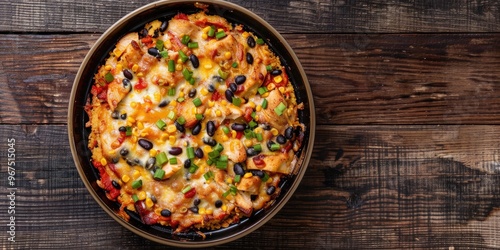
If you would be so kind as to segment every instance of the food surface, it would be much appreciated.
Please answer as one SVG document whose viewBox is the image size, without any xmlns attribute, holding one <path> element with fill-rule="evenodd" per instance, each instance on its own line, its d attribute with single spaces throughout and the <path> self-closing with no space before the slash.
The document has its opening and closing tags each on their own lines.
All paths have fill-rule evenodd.
<svg viewBox="0 0 500 250">
<path fill-rule="evenodd" d="M 298 110 L 304 106 L 296 101 L 294 89 L 287 76 L 285 67 L 265 43 L 265 39 L 246 31 L 242 25 L 233 25 L 220 16 L 207 15 L 204 11 L 189 15 L 180 13 L 169 20 L 155 20 L 145 25 L 144 29 L 124 35 L 95 75 L 91 92 L 92 96 L 86 108 L 89 118 L 87 126 L 92 127 L 88 145 L 92 152 L 92 163 L 100 174 L 99 186 L 106 191 L 107 197 L 121 204 L 119 215 L 128 220 L 127 210 L 138 213 L 144 224 L 170 226 L 177 232 L 202 229 L 209 230 L 225 227 L 243 218 L 252 216 L 253 212 L 271 205 L 280 192 L 280 180 L 294 172 L 296 165 L 296 153 L 300 148 L 305 128 L 298 120 Z"/>
</svg>

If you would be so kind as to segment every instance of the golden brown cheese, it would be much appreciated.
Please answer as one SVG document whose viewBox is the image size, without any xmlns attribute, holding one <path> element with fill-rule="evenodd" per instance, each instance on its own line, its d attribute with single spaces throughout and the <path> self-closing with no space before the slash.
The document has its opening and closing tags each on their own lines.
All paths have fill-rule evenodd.
<svg viewBox="0 0 500 250">
<path fill-rule="evenodd" d="M 178 232 L 194 229 L 215 229 L 239 222 L 239 218 L 251 216 L 253 211 L 268 207 L 280 191 L 279 183 L 282 177 L 292 173 L 296 163 L 295 154 L 300 146 L 304 128 L 298 121 L 298 109 L 293 88 L 281 63 L 265 43 L 265 39 L 246 31 L 239 25 L 233 26 L 224 19 L 201 12 L 192 15 L 178 14 L 167 22 L 156 20 L 145 25 L 144 30 L 129 33 L 119 40 L 110 56 L 95 75 L 91 103 L 87 108 L 90 118 L 91 133 L 89 137 L 89 147 L 92 151 L 92 160 L 100 175 L 99 186 L 105 190 L 108 197 L 121 203 L 121 215 L 128 220 L 125 209 L 136 211 L 146 225 L 159 224 L 172 227 Z"/>
</svg>

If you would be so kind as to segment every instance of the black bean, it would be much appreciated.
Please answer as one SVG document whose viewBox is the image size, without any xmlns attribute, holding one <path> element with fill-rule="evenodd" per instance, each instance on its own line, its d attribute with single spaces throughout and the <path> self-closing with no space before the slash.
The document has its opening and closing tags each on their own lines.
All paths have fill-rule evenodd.
<svg viewBox="0 0 500 250">
<path fill-rule="evenodd" d="M 117 189 L 120 189 L 121 187 L 119 183 L 115 180 L 111 180 L 113 181 L 111 182 L 113 187 Z"/>
<path fill-rule="evenodd" d="M 129 153 L 128 149 L 124 148 L 123 147 L 120 151 L 120 155 L 123 156 L 129 155 L 127 154 Z"/>
<path fill-rule="evenodd" d="M 111 159 L 112 163 L 114 163 L 115 164 L 119 162 L 119 157 L 114 157 Z"/>
<path fill-rule="evenodd" d="M 215 88 L 214 85 L 210 84 L 208 87 L 208 91 L 211 93 L 215 92 Z"/>
<path fill-rule="evenodd" d="M 164 20 L 160 26 L 159 30 L 162 32 L 163 32 L 167 29 L 168 25 L 168 21 L 166 19 L 165 22 Z"/>
<path fill-rule="evenodd" d="M 246 76 L 244 75 L 239 75 L 235 77 L 235 82 L 238 86 L 239 85 L 243 84 L 246 80 Z"/>
<path fill-rule="evenodd" d="M 247 39 L 247 43 L 249 47 L 254 48 L 256 45 L 255 39 L 251 36 L 250 35 Z"/>
<path fill-rule="evenodd" d="M 280 135 L 277 136 L 276 141 L 280 144 L 285 144 L 287 140 L 285 137 L 286 136 L 284 136 L 280 134 Z"/>
<path fill-rule="evenodd" d="M 201 131 L 201 127 L 202 128 L 201 122 L 198 122 L 194 127 L 191 132 L 193 136 L 194 135 L 198 135 Z"/>
<path fill-rule="evenodd" d="M 234 93 L 229 89 L 228 88 L 225 92 L 225 96 L 228 101 L 231 102 L 232 102 L 233 96 L 234 98 Z"/>
<path fill-rule="evenodd" d="M 161 108 L 166 107 L 169 103 L 169 101 L 167 100 L 162 100 L 164 101 L 160 102 L 159 107 Z"/>
<path fill-rule="evenodd" d="M 194 207 L 195 206 L 198 206 L 201 202 L 202 201 L 198 198 L 195 198 L 193 202 Z"/>
<path fill-rule="evenodd" d="M 148 49 L 148 54 L 150 54 L 152 56 L 156 57 L 160 57 L 160 53 L 158 49 L 156 47 L 152 47 Z"/>
<path fill-rule="evenodd" d="M 123 121 L 124 120 L 127 118 L 127 114 L 125 113 L 123 114 L 121 114 L 120 117 Z"/>
<path fill-rule="evenodd" d="M 238 89 L 238 87 L 236 83 L 230 83 L 229 88 L 230 91 L 231 89 L 231 92 L 235 93 Z"/>
<path fill-rule="evenodd" d="M 208 121 L 207 124 L 206 131 L 207 129 L 207 134 L 210 136 L 214 136 L 216 128 L 215 129 L 215 125 L 213 121 Z"/>
<path fill-rule="evenodd" d="M 252 194 L 250 197 L 251 201 L 255 201 L 258 197 L 258 195 Z"/>
<path fill-rule="evenodd" d="M 179 132 L 184 133 L 185 131 L 185 127 L 177 122 L 176 120 L 174 123 L 174 124 Z"/>
<path fill-rule="evenodd" d="M 141 39 L 148 36 L 148 30 L 145 28 L 141 30 L 138 35 L 139 35 L 140 40 Z"/>
<path fill-rule="evenodd" d="M 130 91 L 132 87 L 132 85 L 130 81 L 130 80 L 125 78 L 124 80 L 123 78 L 122 84 L 124 88 L 128 91 Z"/>
<path fill-rule="evenodd" d="M 131 80 L 133 79 L 133 75 L 131 71 L 127 69 L 124 69 L 123 71 L 123 75 L 128 79 Z"/>
<path fill-rule="evenodd" d="M 112 118 L 114 119 L 118 119 L 120 115 L 118 111 L 113 111 L 111 115 Z"/>
<path fill-rule="evenodd" d="M 296 136 L 299 136 L 300 135 L 302 131 L 302 127 L 298 126 L 294 129 L 296 130 L 294 131 Z"/>
<path fill-rule="evenodd" d="M 145 168 L 148 169 L 148 170 L 153 168 L 156 162 L 156 158 L 154 157 L 150 157 L 147 161 L 145 165 Z"/>
<path fill-rule="evenodd" d="M 271 71 L 271 75 L 275 76 L 280 75 L 282 74 L 282 70 L 278 69 L 274 69 L 276 70 Z"/>
<path fill-rule="evenodd" d="M 210 137 L 205 137 L 202 139 L 203 143 L 204 143 L 210 146 L 212 146 L 212 147 L 217 145 L 217 141 Z"/>
<path fill-rule="evenodd" d="M 149 150 L 153 148 L 153 144 L 149 141 L 145 139 L 139 139 L 138 142 L 139 145 L 143 148 L 147 150 Z"/>
<path fill-rule="evenodd" d="M 262 178 L 266 175 L 265 174 L 262 170 L 252 170 L 251 172 L 253 173 L 251 174 L 260 178 Z"/>
<path fill-rule="evenodd" d="M 168 217 L 172 216 L 171 215 L 171 211 L 167 209 L 163 209 L 161 212 L 161 216 Z"/>
<path fill-rule="evenodd" d="M 152 197 L 150 197 L 153 202 L 156 203 L 157 202 L 157 198 L 153 195 L 150 196 Z"/>
<path fill-rule="evenodd" d="M 140 161 L 139 159 L 131 159 L 127 158 L 126 160 L 127 164 L 131 166 L 135 166 L 139 165 Z"/>
<path fill-rule="evenodd" d="M 245 171 L 242 164 L 240 163 L 235 163 L 233 167 L 234 173 L 237 175 L 243 176 L 245 173 Z"/>
<path fill-rule="evenodd" d="M 246 125 L 244 124 L 237 123 L 233 123 L 231 126 L 232 129 L 236 131 L 244 131 L 246 127 Z"/>
<path fill-rule="evenodd" d="M 190 60 L 192 65 L 194 68 L 198 68 L 200 64 L 199 61 L 198 57 L 194 54 L 191 54 L 189 57 Z"/>
<path fill-rule="evenodd" d="M 247 149 L 246 152 L 247 156 L 254 156 L 258 154 L 258 152 L 252 147 L 251 147 Z"/>
<path fill-rule="evenodd" d="M 276 192 L 276 187 L 274 186 L 269 186 L 266 191 L 267 194 L 270 195 L 274 194 L 275 190 Z"/>
<path fill-rule="evenodd" d="M 189 210 L 194 213 L 198 213 L 199 210 L 198 207 L 194 206 L 192 207 L 190 207 Z"/>
<path fill-rule="evenodd" d="M 292 139 L 294 135 L 294 130 L 293 132 L 294 128 L 291 126 L 289 126 L 285 131 L 285 133 L 284 134 L 286 139 Z"/>
<path fill-rule="evenodd" d="M 195 156 L 198 158 L 203 158 L 204 154 L 203 150 L 201 148 L 197 148 L 195 151 Z"/>
<path fill-rule="evenodd" d="M 247 52 L 246 56 L 246 60 L 248 64 L 253 64 L 254 59 L 251 53 Z"/>
<path fill-rule="evenodd" d="M 191 160 L 190 159 L 186 159 L 184 162 L 184 168 L 190 168 L 191 164 Z"/>
<path fill-rule="evenodd" d="M 118 130 L 121 132 L 126 132 L 127 130 L 128 129 L 124 126 L 120 126 Z"/>
<path fill-rule="evenodd" d="M 196 96 L 197 90 L 194 88 L 190 90 L 188 94 L 188 95 L 190 98 L 194 98 Z"/>
<path fill-rule="evenodd" d="M 215 205 L 216 208 L 220 208 L 223 204 L 224 203 L 220 200 L 216 200 L 214 205 Z"/>
<path fill-rule="evenodd" d="M 271 126 L 269 124 L 265 123 L 263 123 L 262 125 L 261 123 L 261 127 L 265 130 L 267 131 L 271 130 Z"/>
<path fill-rule="evenodd" d="M 269 142 L 268 140 L 266 144 L 269 150 L 273 151 L 275 151 L 271 149 L 273 144 L 275 144 L 275 142 L 271 141 L 270 139 Z"/>
<path fill-rule="evenodd" d="M 168 154 L 175 155 L 180 155 L 182 152 L 182 148 L 180 147 L 172 147 L 168 152 L 170 153 Z"/>
<path fill-rule="evenodd" d="M 213 79 L 218 82 L 222 82 L 225 80 L 221 77 L 216 75 L 217 76 L 213 76 Z"/>
</svg>

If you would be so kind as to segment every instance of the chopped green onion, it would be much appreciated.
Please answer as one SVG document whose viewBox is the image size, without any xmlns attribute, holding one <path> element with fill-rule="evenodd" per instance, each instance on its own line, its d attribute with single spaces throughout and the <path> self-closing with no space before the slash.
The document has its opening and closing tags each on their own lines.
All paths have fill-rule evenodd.
<svg viewBox="0 0 500 250">
<path fill-rule="evenodd" d="M 256 116 L 256 112 L 255 111 L 251 113 L 251 116 L 254 120 Z"/>
<path fill-rule="evenodd" d="M 189 43 L 190 39 L 189 35 L 184 35 L 181 39 L 181 43 L 185 45 L 187 45 Z"/>
<path fill-rule="evenodd" d="M 257 126 L 259 125 L 253 120 L 251 120 L 248 124 L 251 129 L 252 127 L 252 129 L 256 127 Z"/>
<path fill-rule="evenodd" d="M 261 144 L 255 144 L 253 147 L 254 150 L 258 152 L 261 152 L 262 151 L 262 147 Z"/>
<path fill-rule="evenodd" d="M 139 201 L 139 199 L 137 195 L 135 194 L 133 194 L 132 197 L 133 201 L 135 202 Z"/>
<path fill-rule="evenodd" d="M 217 32 L 215 35 L 216 39 L 219 40 L 227 36 L 225 32 L 223 31 L 219 31 L 221 32 Z"/>
<path fill-rule="evenodd" d="M 220 152 L 215 150 L 213 151 L 208 153 L 208 155 L 209 159 L 213 160 L 217 159 L 220 155 Z M 209 165 L 211 165 L 210 163 Z"/>
<path fill-rule="evenodd" d="M 195 81 L 195 79 L 193 78 L 191 78 L 187 81 L 191 84 L 189 85 L 194 85 Z"/>
<path fill-rule="evenodd" d="M 226 126 L 221 126 L 221 128 L 225 134 L 229 134 L 230 132 L 229 128 Z"/>
<path fill-rule="evenodd" d="M 177 102 L 181 103 L 182 102 L 186 99 L 183 97 L 179 97 L 178 99 L 177 97 Z"/>
<path fill-rule="evenodd" d="M 186 68 L 185 67 L 182 71 L 182 74 L 185 80 L 190 80 L 192 78 L 192 74 L 193 74 L 191 71 Z"/>
<path fill-rule="evenodd" d="M 226 161 L 220 161 L 220 160 L 216 162 L 216 167 L 217 169 L 221 169 L 223 170 L 227 169 L 228 162 Z"/>
<path fill-rule="evenodd" d="M 265 43 L 263 39 L 262 38 L 258 38 L 256 41 L 257 44 L 259 45 L 263 45 Z"/>
<path fill-rule="evenodd" d="M 156 155 L 156 162 L 158 166 L 161 166 L 167 162 L 168 160 L 167 156 L 165 152 L 160 152 L 160 153 Z"/>
<path fill-rule="evenodd" d="M 198 98 L 193 99 L 193 101 L 192 101 L 195 106 L 198 107 L 202 105 L 202 103 L 201 99 L 197 97 Z"/>
<path fill-rule="evenodd" d="M 238 67 L 238 63 L 237 62 L 233 62 L 231 66 L 234 68 L 237 68 Z"/>
<path fill-rule="evenodd" d="M 184 125 L 186 121 L 184 117 L 183 116 L 179 116 L 176 121 L 177 121 L 177 123 L 181 124 L 179 125 Z"/>
<path fill-rule="evenodd" d="M 226 155 L 221 155 L 219 159 L 219 161 L 227 162 L 228 160 L 228 156 Z"/>
<path fill-rule="evenodd" d="M 188 56 L 181 50 L 178 51 L 179 55 L 179 56 L 182 62 L 186 62 L 188 60 Z"/>
<path fill-rule="evenodd" d="M 165 171 L 162 169 L 157 169 L 154 174 L 153 178 L 156 180 L 162 180 L 165 174 Z"/>
<path fill-rule="evenodd" d="M 272 151 L 276 151 L 280 149 L 280 145 L 278 143 L 274 143 L 272 144 L 271 145 L 270 151 L 271 150 Z"/>
<path fill-rule="evenodd" d="M 215 35 L 215 31 L 216 31 L 214 26 L 210 26 L 210 28 L 207 33 L 208 37 L 213 37 Z"/>
<path fill-rule="evenodd" d="M 188 171 L 191 173 L 195 173 L 198 168 L 199 168 L 196 164 L 192 163 L 191 166 L 190 166 Z"/>
<path fill-rule="evenodd" d="M 131 136 L 132 134 L 132 127 L 130 126 L 126 126 L 126 130 L 125 135 L 127 136 Z"/>
<path fill-rule="evenodd" d="M 286 105 L 282 102 L 280 102 L 280 103 L 274 110 L 277 115 L 281 116 L 286 109 Z"/>
<path fill-rule="evenodd" d="M 167 58 L 168 56 L 168 51 L 162 51 L 161 50 L 160 55 L 162 58 Z"/>
<path fill-rule="evenodd" d="M 235 184 L 236 183 L 240 182 L 241 178 L 241 176 L 239 175 L 235 175 L 234 180 Z"/>
<path fill-rule="evenodd" d="M 213 150 L 216 151 L 220 152 L 219 153 L 224 149 L 222 145 L 223 144 L 217 143 L 216 146 L 214 146 Z"/>
<path fill-rule="evenodd" d="M 156 41 L 156 45 L 155 47 L 160 51 L 162 51 L 164 47 L 164 42 L 162 40 L 158 40 Z"/>
<path fill-rule="evenodd" d="M 261 96 L 262 95 L 267 92 L 267 88 L 263 87 L 260 87 L 258 88 L 258 92 Z"/>
<path fill-rule="evenodd" d="M 170 111 L 168 115 L 167 116 L 170 120 L 174 120 L 175 119 L 175 115 L 174 111 Z"/>
<path fill-rule="evenodd" d="M 166 124 L 162 119 L 160 119 L 156 122 L 156 126 L 161 130 L 163 130 L 165 128 Z"/>
<path fill-rule="evenodd" d="M 188 186 L 185 187 L 180 191 L 184 194 L 188 192 L 192 189 L 192 187 L 188 185 Z"/>
<path fill-rule="evenodd" d="M 257 140 L 260 142 L 263 141 L 263 137 L 262 133 L 256 133 L 255 135 Z"/>
<path fill-rule="evenodd" d="M 209 166 L 213 164 L 214 163 L 212 159 L 208 159 L 207 161 L 207 165 L 209 165 Z"/>
<path fill-rule="evenodd" d="M 218 71 L 219 76 L 223 79 L 225 79 L 223 80 L 227 79 L 228 75 L 228 73 L 223 71 L 220 69 Z"/>
<path fill-rule="evenodd" d="M 168 95 L 171 96 L 175 96 L 176 94 L 176 89 L 174 88 L 170 88 L 168 92 Z"/>
<path fill-rule="evenodd" d="M 196 42 L 191 42 L 187 44 L 188 48 L 192 49 L 197 48 L 198 48 L 198 43 Z"/>
<path fill-rule="evenodd" d="M 271 65 L 267 65 L 266 68 L 267 71 L 272 71 L 272 66 Z"/>
<path fill-rule="evenodd" d="M 266 109 L 268 105 L 268 103 L 267 99 L 264 99 L 261 105 L 263 109 Z"/>
<path fill-rule="evenodd" d="M 194 159 L 195 157 L 194 148 L 192 147 L 187 147 L 187 155 L 188 159 Z"/>
<path fill-rule="evenodd" d="M 241 99 L 237 97 L 233 97 L 232 100 L 232 104 L 238 107 L 241 105 Z"/>
<path fill-rule="evenodd" d="M 177 158 L 175 157 L 173 157 L 169 159 L 169 163 L 172 165 L 174 165 L 178 164 Z"/>
<path fill-rule="evenodd" d="M 114 76 L 109 72 L 105 75 L 105 81 L 109 83 L 113 81 L 114 80 Z"/>
<path fill-rule="evenodd" d="M 137 189 L 141 187 L 142 185 L 142 180 L 140 179 L 138 180 L 136 180 L 131 184 L 132 188 Z"/>
<path fill-rule="evenodd" d="M 209 180 L 213 178 L 214 178 L 214 173 L 211 171 L 206 172 L 203 176 L 205 179 L 205 180 Z"/>
<path fill-rule="evenodd" d="M 254 138 L 254 132 L 248 129 L 246 129 L 245 131 L 244 129 L 244 134 L 245 138 L 249 140 L 253 138 Z"/>
<path fill-rule="evenodd" d="M 267 182 L 270 177 L 266 172 L 264 172 L 264 176 L 261 178 L 262 182 Z"/>
<path fill-rule="evenodd" d="M 175 61 L 173 60 L 168 60 L 168 71 L 171 72 L 175 72 Z"/>
<path fill-rule="evenodd" d="M 202 120 L 203 118 L 203 114 L 196 114 L 195 116 L 197 120 Z"/>
</svg>

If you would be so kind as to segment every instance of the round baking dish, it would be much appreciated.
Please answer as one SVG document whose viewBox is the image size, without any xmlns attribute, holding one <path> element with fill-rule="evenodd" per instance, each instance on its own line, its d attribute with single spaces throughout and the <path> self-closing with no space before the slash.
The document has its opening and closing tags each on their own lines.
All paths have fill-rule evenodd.
<svg viewBox="0 0 500 250">
<path fill-rule="evenodd" d="M 68 113 L 68 133 L 72 154 L 79 174 L 89 192 L 101 207 L 114 219 L 123 226 L 138 235 L 150 240 L 163 244 L 180 247 L 205 247 L 223 244 L 242 237 L 257 229 L 273 217 L 285 204 L 293 194 L 304 175 L 313 149 L 315 126 L 315 117 L 313 100 L 310 86 L 305 73 L 297 57 L 291 48 L 281 35 L 268 23 L 247 9 L 234 4 L 222 1 L 208 1 L 173 0 L 155 2 L 142 7 L 130 13 L 111 26 L 96 42 L 85 57 L 75 78 L 70 97 Z M 243 219 L 237 224 L 233 224 L 226 228 L 208 231 L 202 231 L 205 237 L 193 231 L 174 235 L 172 228 L 157 225 L 153 226 L 144 225 L 136 213 L 130 212 L 130 221 L 123 220 L 116 212 L 119 208 L 119 204 L 106 198 L 105 192 L 95 183 L 99 178 L 99 174 L 90 162 L 90 151 L 87 146 L 89 131 L 84 125 L 88 120 L 84 108 L 89 97 L 94 74 L 112 49 L 114 45 L 121 37 L 129 32 L 138 30 L 148 22 L 156 19 L 172 17 L 180 12 L 188 14 L 199 12 L 202 6 L 207 9 L 209 14 L 222 16 L 234 24 L 242 24 L 246 30 L 253 32 L 257 36 L 265 38 L 266 42 L 286 67 L 290 80 L 294 86 L 298 103 L 302 102 L 305 108 L 299 112 L 299 119 L 306 127 L 302 148 L 297 152 L 298 162 L 294 172 L 280 183 L 281 193 L 271 206 L 254 212 L 250 218 Z"/>
</svg>

